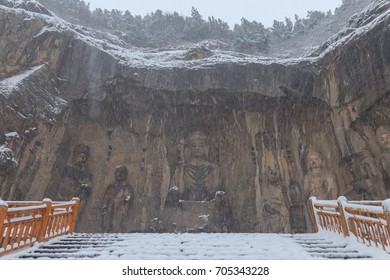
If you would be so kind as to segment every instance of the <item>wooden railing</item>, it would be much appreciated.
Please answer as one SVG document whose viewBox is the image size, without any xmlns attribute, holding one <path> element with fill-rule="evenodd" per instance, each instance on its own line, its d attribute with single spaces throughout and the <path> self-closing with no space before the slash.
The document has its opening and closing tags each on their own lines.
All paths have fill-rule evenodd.
<svg viewBox="0 0 390 280">
<path fill-rule="evenodd" d="M 359 241 L 369 245 L 381 246 L 385 251 L 390 252 L 390 199 L 383 201 L 349 201 L 344 197 L 340 197 L 336 200 L 318 200 L 314 197 L 309 198 L 309 207 L 314 223 L 314 228 L 317 233 L 320 230 L 330 231 L 342 234 L 346 237 L 354 234 Z"/>
<path fill-rule="evenodd" d="M 79 199 L 75 198 L 68 202 L 54 202 L 49 199 L 45 199 L 42 201 L 29 202 L 15 201 L 9 201 L 5 202 L 0 199 L 0 256 L 24 247 L 31 246 L 38 242 L 42 242 L 57 236 L 73 233 L 77 216 L 79 204 Z"/>
</svg>

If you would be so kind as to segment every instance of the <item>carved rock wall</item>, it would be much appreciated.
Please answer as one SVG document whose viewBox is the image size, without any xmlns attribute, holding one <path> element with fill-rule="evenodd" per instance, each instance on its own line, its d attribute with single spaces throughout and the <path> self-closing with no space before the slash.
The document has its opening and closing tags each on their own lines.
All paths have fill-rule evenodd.
<svg viewBox="0 0 390 280">
<path fill-rule="evenodd" d="M 233 232 L 302 232 L 312 230 L 306 207 L 308 196 L 315 195 L 328 200 L 342 194 L 351 199 L 383 199 L 389 196 L 390 171 L 387 167 L 386 150 L 380 146 L 375 133 L 378 127 L 390 124 L 388 89 L 390 85 L 389 73 L 390 69 L 388 16 L 385 9 L 377 23 L 362 33 L 357 29 L 355 35 L 317 57 L 299 61 L 263 63 L 248 63 L 226 62 L 204 67 L 137 67 L 124 63 L 93 38 L 102 35 L 64 24 L 61 31 L 52 17 L 0 6 L 0 84 L 0 144 L 11 149 L 18 164 L 13 174 L 0 174 L 0 196 L 4 199 L 40 200 L 47 196 L 60 200 L 62 191 L 80 196 L 80 188 L 91 193 L 84 197 L 78 224 L 78 231 L 102 232 L 102 209 L 106 187 L 115 182 L 114 171 L 119 164 L 128 168 L 127 182 L 134 189 L 134 198 L 127 215 L 123 231 L 148 231 L 155 218 L 159 217 L 175 172 L 189 161 L 188 136 L 196 130 L 206 134 L 207 155 L 204 161 L 218 171 L 217 188 L 227 194 L 232 212 Z M 73 148 L 81 143 L 89 147 L 81 162 Z M 8 139 L 5 134 L 16 131 L 21 136 L 17 139 Z M 19 79 L 15 86 L 9 87 L 11 79 Z"/>
</svg>

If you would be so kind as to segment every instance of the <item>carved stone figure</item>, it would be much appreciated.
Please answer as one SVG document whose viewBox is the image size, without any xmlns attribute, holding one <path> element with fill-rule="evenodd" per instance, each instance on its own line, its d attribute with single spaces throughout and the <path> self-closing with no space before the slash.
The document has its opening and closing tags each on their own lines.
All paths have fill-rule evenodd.
<svg viewBox="0 0 390 280">
<path fill-rule="evenodd" d="M 269 158 L 264 176 L 266 177 L 266 179 L 261 187 L 261 194 L 263 198 L 263 206 L 262 210 L 264 218 L 265 223 L 264 228 L 267 232 L 284 232 L 289 230 L 289 217 L 289 211 L 287 207 L 287 194 L 286 183 L 282 179 L 278 170 L 278 168 L 275 162 Z"/>
<path fill-rule="evenodd" d="M 298 183 L 292 181 L 289 186 L 290 210 L 290 219 L 291 229 L 292 233 L 302 233 L 306 232 L 307 227 L 307 223 L 305 218 L 304 218 L 307 213 L 308 209 L 305 209 L 307 201 L 303 199 L 300 188 Z"/>
<path fill-rule="evenodd" d="M 304 177 L 304 189 L 306 200 L 311 196 L 315 196 L 319 199 L 337 199 L 338 186 L 336 177 L 335 177 L 334 173 L 329 170 L 325 167 L 322 155 L 320 152 L 314 149 L 309 149 L 306 154 L 307 173 Z"/>
<path fill-rule="evenodd" d="M 125 166 L 121 165 L 116 168 L 115 173 L 115 182 L 109 185 L 106 190 L 104 195 L 103 202 L 103 223 L 102 227 L 104 232 L 124 232 L 126 227 L 126 219 L 128 218 L 129 210 L 133 202 L 134 198 L 134 192 L 132 186 L 127 182 L 128 171 Z"/>
<path fill-rule="evenodd" d="M 207 137 L 203 132 L 195 131 L 189 135 L 185 142 L 185 147 L 184 156 L 185 162 L 181 163 L 182 155 L 178 156 L 179 162 L 172 178 L 168 192 L 166 197 L 164 206 L 155 224 L 151 227 L 153 231 L 162 232 L 230 232 L 233 228 L 233 217 L 227 194 L 221 188 L 219 174 L 219 166 L 209 161 L 209 146 L 207 141 Z"/>
<path fill-rule="evenodd" d="M 385 192 L 381 174 L 378 171 L 375 161 L 372 154 L 369 150 L 365 149 L 351 156 L 350 163 L 350 168 L 352 176 L 352 180 L 350 183 L 350 187 L 353 189 L 347 194 L 350 199 L 381 199 L 385 196 Z"/>
<path fill-rule="evenodd" d="M 219 190 L 220 185 L 219 180 L 219 166 L 208 161 L 208 152 L 209 148 L 206 135 L 203 132 L 195 131 L 188 137 L 186 149 L 187 149 L 187 159 L 186 163 L 178 165 L 170 184 L 170 187 L 177 186 L 182 200 L 193 201 L 207 201 L 213 199 L 216 191 Z"/>
<path fill-rule="evenodd" d="M 75 145 L 71 160 L 71 164 L 66 165 L 64 169 L 59 171 L 59 177 L 53 177 L 46 190 L 44 196 L 55 200 L 68 201 L 77 196 L 80 200 L 79 212 L 76 224 L 76 230 L 80 231 L 84 231 L 85 222 L 83 218 L 85 208 L 91 193 L 92 174 L 89 171 L 87 167 L 87 163 L 90 153 L 89 147 L 84 144 Z M 82 219 L 84 222 L 80 223 Z"/>
<path fill-rule="evenodd" d="M 230 206 L 229 200 L 226 193 L 222 191 L 217 191 L 215 195 L 214 203 L 215 211 L 214 217 L 216 217 L 216 224 L 220 226 L 220 231 L 225 232 L 230 232 L 233 228 L 233 219 L 232 210 Z"/>
<path fill-rule="evenodd" d="M 382 166 L 384 170 L 388 175 L 390 178 L 390 127 L 386 126 L 381 126 L 377 129 L 376 134 L 376 136 L 379 143 L 382 149 L 382 153 L 380 157 L 380 161 Z"/>
<path fill-rule="evenodd" d="M 180 197 L 181 195 L 179 191 L 178 187 L 174 186 L 175 187 L 172 187 L 168 190 L 167 199 L 166 199 L 164 207 L 174 207 L 179 208 L 180 206 Z"/>
<path fill-rule="evenodd" d="M 80 213 L 83 206 L 90 195 L 91 191 L 92 174 L 88 170 L 86 164 L 89 157 L 89 147 L 84 144 L 79 144 L 74 147 L 71 163 L 70 165 L 66 165 L 62 171 L 59 179 L 55 179 L 55 181 L 51 182 L 45 192 L 45 196 L 55 200 L 61 200 L 65 201 L 70 200 L 74 197 L 80 197 Z"/>
<path fill-rule="evenodd" d="M 75 197 L 79 197 L 82 203 L 87 200 L 91 192 L 90 183 L 92 179 L 92 174 L 87 170 L 86 165 L 88 159 L 90 154 L 88 145 L 83 144 L 79 144 L 74 147 L 72 162 L 72 165 L 67 165 L 64 169 L 62 173 L 61 177 L 64 182 L 59 185 L 58 192 L 58 198 L 61 200 L 69 200 Z"/>
</svg>

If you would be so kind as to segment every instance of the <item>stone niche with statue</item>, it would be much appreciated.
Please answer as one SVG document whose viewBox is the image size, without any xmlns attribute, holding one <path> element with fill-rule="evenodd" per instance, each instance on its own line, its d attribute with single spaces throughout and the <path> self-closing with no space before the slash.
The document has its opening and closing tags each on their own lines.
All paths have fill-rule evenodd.
<svg viewBox="0 0 390 280">
<path fill-rule="evenodd" d="M 173 177 L 167 190 L 164 206 L 159 217 L 155 219 L 152 227 L 153 231 L 162 232 L 227 232 L 233 230 L 233 219 L 228 197 L 220 179 L 220 168 L 217 164 L 210 162 L 209 155 L 210 146 L 208 137 L 202 131 L 194 131 L 183 141 L 184 145 L 184 151 L 179 147 L 177 151 L 184 156 L 183 160 L 178 156 L 179 160 L 175 169 Z"/>
</svg>

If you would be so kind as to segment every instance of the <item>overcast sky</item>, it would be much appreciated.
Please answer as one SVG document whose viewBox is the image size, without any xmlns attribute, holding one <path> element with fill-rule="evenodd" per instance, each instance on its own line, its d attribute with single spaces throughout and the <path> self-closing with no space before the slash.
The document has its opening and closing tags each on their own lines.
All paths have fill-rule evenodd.
<svg viewBox="0 0 390 280">
<path fill-rule="evenodd" d="M 207 20 L 207 17 L 212 15 L 216 18 L 220 18 L 228 23 L 232 29 L 235 23 L 240 23 L 241 18 L 244 17 L 249 20 L 255 20 L 261 22 L 267 27 L 272 26 L 273 20 L 283 21 L 285 16 L 290 17 L 292 20 L 297 13 L 300 17 L 306 17 L 307 11 L 314 10 L 327 11 L 330 9 L 333 13 L 335 8 L 341 5 L 342 0 L 234 0 L 141 0 L 114 0 L 110 1 L 104 0 L 85 0 L 85 2 L 90 4 L 91 9 L 99 8 L 111 10 L 116 9 L 124 11 L 128 10 L 134 15 L 144 15 L 155 10 L 159 9 L 165 12 L 170 12 L 177 11 L 179 14 L 189 16 L 192 6 L 196 7 L 202 16 Z"/>
</svg>

